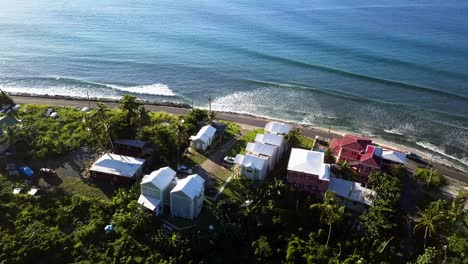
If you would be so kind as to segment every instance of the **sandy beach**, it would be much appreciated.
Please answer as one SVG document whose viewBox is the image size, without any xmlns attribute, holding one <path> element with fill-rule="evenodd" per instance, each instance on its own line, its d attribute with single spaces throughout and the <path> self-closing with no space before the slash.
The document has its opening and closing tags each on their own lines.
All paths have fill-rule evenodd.
<svg viewBox="0 0 468 264">
<path fill-rule="evenodd" d="M 58 98 L 43 96 L 39 97 L 30 95 L 13 95 L 12 98 L 18 104 L 40 104 L 75 107 L 84 107 L 86 106 L 95 107 L 99 100 L 93 99 L 89 101 L 81 98 Z M 238 124 L 245 129 L 263 128 L 271 119 L 236 113 L 216 112 L 216 118 L 233 122 Z M 432 162 L 434 168 L 438 170 L 444 175 L 452 179 L 468 183 L 468 173 L 441 163 L 434 159 Z M 300 128 L 302 132 L 305 136 L 312 137 L 318 136 L 331 138 L 332 137 L 340 137 L 347 132 L 341 131 L 327 131 L 326 129 L 290 123 L 292 125 Z M 157 103 L 144 102 L 147 110 L 165 112 L 173 114 L 187 114 L 190 109 L 186 105 L 168 104 L 161 105 Z M 373 142 L 383 146 L 402 151 L 415 152 L 424 158 L 425 162 L 429 162 L 431 158 L 429 154 L 422 153 L 416 150 L 404 146 L 381 140 L 372 138 Z M 407 167 L 412 170 L 425 165 L 408 160 Z M 117 108 L 119 102 L 111 101 L 104 102 L 111 108 Z"/>
</svg>

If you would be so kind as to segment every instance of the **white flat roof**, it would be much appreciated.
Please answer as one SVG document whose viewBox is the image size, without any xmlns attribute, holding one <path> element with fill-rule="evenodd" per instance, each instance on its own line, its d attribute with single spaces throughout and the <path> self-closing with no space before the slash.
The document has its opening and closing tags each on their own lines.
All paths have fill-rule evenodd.
<svg viewBox="0 0 468 264">
<path fill-rule="evenodd" d="M 153 211 L 157 208 L 160 203 L 160 201 L 159 199 L 141 194 L 139 197 L 138 202 L 140 204 L 152 211 Z"/>
<path fill-rule="evenodd" d="M 324 163 L 324 153 L 322 152 L 308 150 L 295 148 L 292 148 L 287 170 L 301 172 L 309 174 L 318 175 L 319 179 L 330 181 L 330 165 Z"/>
<path fill-rule="evenodd" d="M 103 173 L 116 175 L 124 177 L 133 177 L 136 172 L 141 168 L 145 160 L 126 156 L 109 153 L 103 155 L 91 166 L 90 171 L 100 172 Z"/>
<path fill-rule="evenodd" d="M 287 134 L 290 132 L 291 128 L 290 126 L 284 123 L 273 121 L 268 123 L 267 123 L 265 127 L 265 131 L 275 134 Z"/>
<path fill-rule="evenodd" d="M 237 154 L 234 162 L 244 167 L 248 167 L 253 168 L 260 170 L 263 169 L 267 161 L 267 159 L 262 157 L 259 157 L 247 154 L 248 155 L 245 155 Z"/>
<path fill-rule="evenodd" d="M 330 183 L 328 189 L 330 191 L 341 197 L 351 201 L 357 202 L 368 205 L 372 205 L 372 196 L 376 195 L 374 191 L 364 187 L 359 183 L 341 179 L 333 177 L 331 177 Z"/>
<path fill-rule="evenodd" d="M 179 192 L 180 191 L 182 192 L 192 199 L 196 197 L 203 189 L 205 180 L 200 176 L 198 174 L 195 174 L 188 176 L 185 178 L 177 181 L 177 185 L 171 190 L 171 193 Z"/>
<path fill-rule="evenodd" d="M 277 146 L 281 146 L 283 142 L 284 139 L 283 136 L 279 135 L 269 134 L 257 134 L 255 138 L 255 142 L 260 142 L 271 145 Z"/>
<path fill-rule="evenodd" d="M 270 145 L 260 142 L 256 142 L 254 143 L 248 143 L 246 147 L 246 151 L 249 152 L 261 155 L 269 156 L 269 157 L 273 156 L 274 153 L 277 147 L 278 146 L 274 146 Z"/>
<path fill-rule="evenodd" d="M 164 167 L 154 171 L 149 175 L 145 175 L 142 180 L 141 184 L 149 183 L 150 182 L 159 189 L 163 190 L 174 180 L 176 176 L 176 172 L 172 169 L 169 167 Z"/>
<path fill-rule="evenodd" d="M 384 149 L 381 156 L 384 159 L 399 163 L 404 165 L 406 162 L 406 154 L 402 152 L 397 151 L 389 150 Z"/>
</svg>

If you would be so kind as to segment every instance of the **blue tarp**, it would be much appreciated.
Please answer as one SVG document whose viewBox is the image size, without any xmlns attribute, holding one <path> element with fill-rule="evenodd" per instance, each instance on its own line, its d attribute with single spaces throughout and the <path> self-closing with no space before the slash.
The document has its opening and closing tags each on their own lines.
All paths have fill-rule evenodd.
<svg viewBox="0 0 468 264">
<path fill-rule="evenodd" d="M 34 175 L 34 173 L 31 168 L 30 168 L 26 166 L 23 166 L 19 168 L 19 172 L 25 176 L 28 177 L 33 177 Z"/>
</svg>

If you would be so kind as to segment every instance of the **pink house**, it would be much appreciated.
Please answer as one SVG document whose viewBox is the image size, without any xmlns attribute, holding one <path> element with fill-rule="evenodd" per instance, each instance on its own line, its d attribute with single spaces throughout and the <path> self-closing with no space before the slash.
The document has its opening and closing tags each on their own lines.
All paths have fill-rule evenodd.
<svg viewBox="0 0 468 264">
<path fill-rule="evenodd" d="M 341 140 L 335 138 L 331 141 L 330 148 L 333 152 L 336 157 L 337 157 L 337 161 L 346 161 L 350 162 L 359 160 L 361 154 L 372 142 L 372 140 L 368 138 L 347 134 Z"/>
<path fill-rule="evenodd" d="M 292 148 L 287 170 L 287 182 L 293 185 L 298 189 L 308 192 L 318 198 L 321 198 L 323 194 L 328 188 L 330 180 L 330 165 L 324 163 L 324 153 L 320 152 L 301 149 L 296 148 Z"/>
<path fill-rule="evenodd" d="M 398 164 L 406 164 L 406 158 L 404 153 L 395 150 L 387 149 L 383 149 L 380 147 L 372 145 L 372 140 L 368 138 L 348 134 L 343 137 L 343 139 L 338 139 L 334 138 L 330 144 L 330 148 L 337 159 L 337 161 L 347 161 L 351 167 L 355 169 L 359 176 L 359 181 L 363 183 L 368 183 L 368 176 L 374 171 L 383 169 L 387 169 Z"/>
</svg>

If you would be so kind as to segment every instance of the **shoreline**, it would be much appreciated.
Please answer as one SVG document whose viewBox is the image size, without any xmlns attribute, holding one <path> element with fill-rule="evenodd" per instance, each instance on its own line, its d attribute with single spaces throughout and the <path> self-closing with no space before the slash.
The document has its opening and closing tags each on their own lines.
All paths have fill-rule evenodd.
<svg viewBox="0 0 468 264">
<path fill-rule="evenodd" d="M 331 130 L 321 127 L 303 124 L 297 122 L 266 117 L 245 113 L 241 113 L 225 111 L 215 111 L 217 118 L 256 128 L 263 128 L 265 124 L 271 121 L 278 121 L 286 123 L 299 128 L 305 136 L 312 137 L 319 136 L 331 138 L 332 137 L 341 137 L 345 134 L 354 132 L 342 130 Z M 99 102 L 107 103 L 109 107 L 114 108 L 118 106 L 118 99 L 98 98 L 86 98 L 74 96 L 50 95 L 40 95 L 21 93 L 7 93 L 13 100 L 19 104 L 47 104 L 59 106 L 68 106 L 75 107 L 94 106 Z M 175 114 L 187 114 L 192 107 L 185 103 L 172 102 L 168 101 L 148 101 L 139 99 L 149 111 L 160 111 Z M 457 167 L 456 164 L 445 164 L 448 163 L 433 159 L 432 163 L 434 168 L 438 170 L 443 174 L 455 179 L 468 183 L 468 177 L 467 172 Z M 414 152 L 421 156 L 425 161 L 430 160 L 432 155 L 413 148 L 396 143 L 390 142 L 373 136 L 372 141 L 378 145 L 402 151 Z"/>
</svg>

